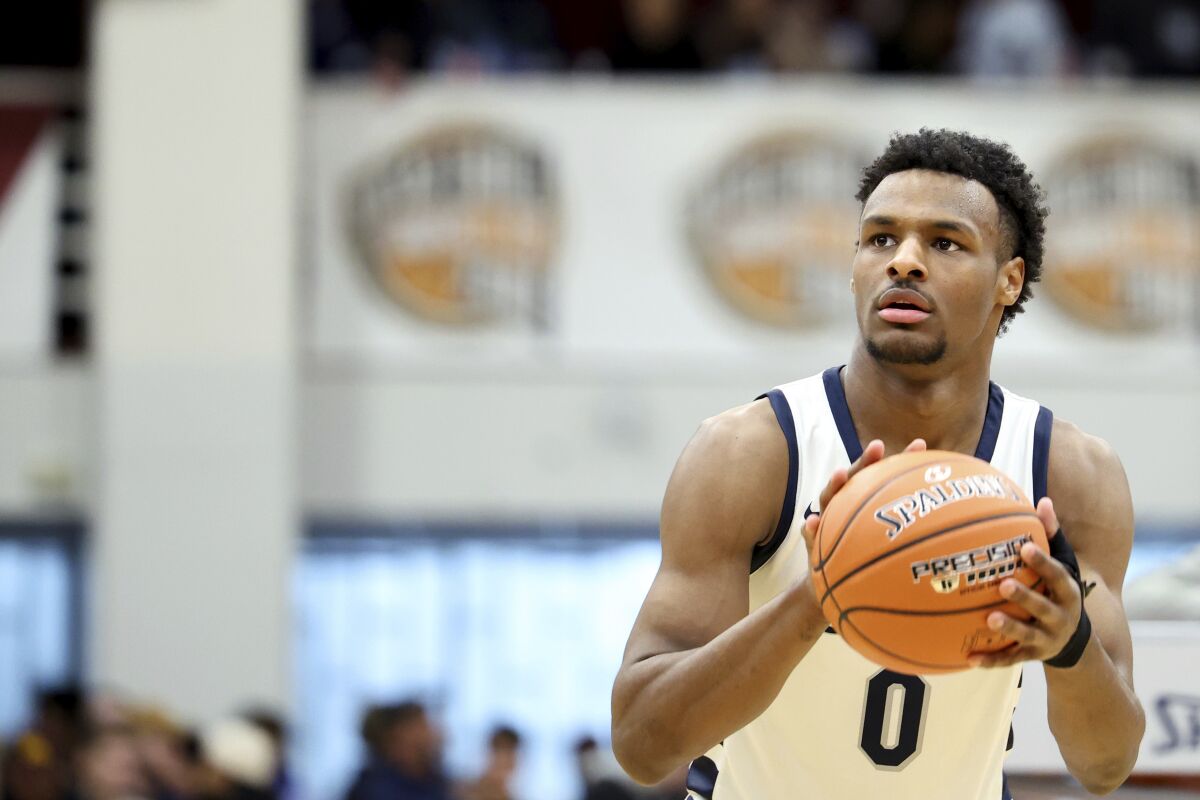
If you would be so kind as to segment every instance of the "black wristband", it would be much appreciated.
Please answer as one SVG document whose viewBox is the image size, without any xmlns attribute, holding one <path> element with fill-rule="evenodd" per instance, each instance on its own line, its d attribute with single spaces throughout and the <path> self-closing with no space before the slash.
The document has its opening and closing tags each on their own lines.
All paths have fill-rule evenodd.
<svg viewBox="0 0 1200 800">
<path fill-rule="evenodd" d="M 1081 612 L 1079 624 L 1072 636 L 1060 652 L 1052 658 L 1047 659 L 1043 662 L 1046 666 L 1058 668 L 1067 668 L 1075 666 L 1083 656 L 1092 633 L 1091 623 L 1081 601 Z"/>
<path fill-rule="evenodd" d="M 1092 627 L 1084 605 L 1084 599 L 1092 587 L 1085 584 L 1082 578 L 1077 558 L 1072 547 L 1060 527 L 1056 534 L 1050 541 L 1050 554 L 1066 568 L 1079 588 L 1080 594 L 1080 617 L 1076 629 L 1066 644 L 1059 653 L 1043 662 L 1048 666 L 1058 668 L 1069 668 L 1077 664 L 1082 657 L 1091 638 Z"/>
</svg>

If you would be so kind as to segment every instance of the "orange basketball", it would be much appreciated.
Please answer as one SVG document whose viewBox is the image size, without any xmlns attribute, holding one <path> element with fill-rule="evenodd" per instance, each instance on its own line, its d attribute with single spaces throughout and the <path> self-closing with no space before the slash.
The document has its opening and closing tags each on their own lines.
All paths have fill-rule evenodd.
<svg viewBox="0 0 1200 800">
<path fill-rule="evenodd" d="M 1038 589 L 1041 579 L 1020 559 L 1019 550 L 1029 540 L 1045 551 L 1049 545 L 1042 525 L 1021 488 L 1006 475 L 978 458 L 944 451 L 926 451 L 892 456 L 859 472 L 838 492 L 823 512 L 810 557 L 815 589 L 827 621 L 856 651 L 884 667 L 903 673 L 943 673 L 966 669 L 969 653 L 1000 650 L 1012 642 L 986 626 L 987 615 L 996 609 L 1024 620 L 1029 615 L 999 595 L 999 583 L 1008 576 Z"/>
</svg>

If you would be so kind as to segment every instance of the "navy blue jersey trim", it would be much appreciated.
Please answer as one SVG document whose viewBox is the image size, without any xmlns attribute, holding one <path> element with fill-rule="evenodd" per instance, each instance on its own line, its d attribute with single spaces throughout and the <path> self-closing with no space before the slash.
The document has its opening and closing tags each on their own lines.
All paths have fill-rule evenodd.
<svg viewBox="0 0 1200 800">
<path fill-rule="evenodd" d="M 1004 405 L 1004 398 L 1003 391 L 993 382 L 989 382 L 989 398 L 982 432 L 975 453 L 976 458 L 990 462 L 993 456 L 997 442 L 1003 415 Z"/>
<path fill-rule="evenodd" d="M 823 380 L 829 405 L 844 447 L 851 463 L 857 460 L 862 454 L 862 449 L 841 381 L 840 372 L 843 366 L 828 368 L 823 374 Z M 976 457 L 989 462 L 994 454 L 1004 410 L 1004 398 L 1002 390 L 994 382 L 989 382 L 988 403 L 983 427 L 975 452 Z"/>
<path fill-rule="evenodd" d="M 827 369 L 823 374 L 823 380 L 828 402 L 840 436 L 851 464 L 862 456 L 862 448 L 854 424 L 839 374 L 844 365 Z"/>
<path fill-rule="evenodd" d="M 706 756 L 700 756 L 693 761 L 689 767 L 686 782 L 686 788 L 707 800 L 712 800 L 716 780 L 719 773 L 716 763 Z"/>
<path fill-rule="evenodd" d="M 787 487 L 777 526 L 770 539 L 766 543 L 755 547 L 751 559 L 751 573 L 763 566 L 776 552 L 786 537 L 794 517 L 799 466 L 799 454 L 794 420 L 790 405 L 781 390 L 774 389 L 756 399 L 768 398 L 787 443 L 789 461 Z"/>
<path fill-rule="evenodd" d="M 1047 493 L 1048 470 L 1051 434 L 1053 425 L 1053 414 L 1050 409 L 1042 406 L 1035 421 L 1032 465 L 1033 475 L 1032 475 L 1034 495 L 1033 501 L 1035 506 Z"/>
<path fill-rule="evenodd" d="M 1013 797 L 1009 788 L 1006 774 L 1002 774 L 1002 789 L 1001 800 L 1013 800 Z"/>
</svg>

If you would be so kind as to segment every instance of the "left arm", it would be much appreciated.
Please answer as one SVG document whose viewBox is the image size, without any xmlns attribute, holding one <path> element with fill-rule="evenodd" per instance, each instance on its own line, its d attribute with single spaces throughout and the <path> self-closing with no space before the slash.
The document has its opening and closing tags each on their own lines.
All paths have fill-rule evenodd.
<svg viewBox="0 0 1200 800">
<path fill-rule="evenodd" d="M 1051 443 L 1047 492 L 1056 500 L 1043 499 L 1037 510 L 1049 536 L 1055 534 L 1061 524 L 1076 552 L 1083 581 L 1095 585 L 1085 600 L 1093 634 L 1077 664 L 1062 669 L 1045 665 L 1050 727 L 1070 772 L 1093 794 L 1108 794 L 1126 780 L 1136 760 L 1145 725 L 1144 713 L 1133 689 L 1131 635 L 1121 600 L 1121 590 L 1132 544 L 1133 512 L 1127 479 L 1116 453 L 1104 442 L 1067 423 L 1055 421 Z M 1049 591 L 1047 597 L 1029 590 L 1014 581 L 1005 581 L 1000 590 L 1035 617 L 1027 624 L 995 611 L 988 623 L 1019 643 L 1017 647 L 992 656 L 978 657 L 981 666 L 1000 666 L 1030 660 L 1045 661 L 1060 652 L 1077 628 L 1082 600 L 1078 585 L 1061 563 L 1028 544 L 1022 557 L 1044 579 Z"/>
</svg>

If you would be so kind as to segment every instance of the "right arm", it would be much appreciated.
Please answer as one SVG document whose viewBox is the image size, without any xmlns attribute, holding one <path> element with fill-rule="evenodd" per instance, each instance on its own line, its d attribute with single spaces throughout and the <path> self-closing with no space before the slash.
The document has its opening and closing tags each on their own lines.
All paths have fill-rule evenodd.
<svg viewBox="0 0 1200 800">
<path fill-rule="evenodd" d="M 749 613 L 749 569 L 754 545 L 770 537 L 775 528 L 785 494 L 788 471 L 787 444 L 768 403 L 764 400 L 728 412 L 705 422 L 680 457 L 666 490 L 661 519 L 662 562 L 633 628 L 612 692 L 612 747 L 623 768 L 639 783 L 653 784 L 677 766 L 701 754 L 759 716 L 780 692 L 784 682 L 827 626 L 806 576 L 753 613 Z"/>
</svg>

